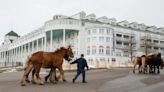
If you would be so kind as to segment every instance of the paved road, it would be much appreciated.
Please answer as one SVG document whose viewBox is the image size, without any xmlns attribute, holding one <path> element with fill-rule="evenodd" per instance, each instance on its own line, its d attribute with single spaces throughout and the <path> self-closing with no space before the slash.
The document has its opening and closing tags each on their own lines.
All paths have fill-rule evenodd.
<svg viewBox="0 0 164 92">
<path fill-rule="evenodd" d="M 61 81 L 56 84 L 52 84 L 48 82 L 49 83 L 45 83 L 45 85 L 38 85 L 32 84 L 30 83 L 25 86 L 20 86 L 20 80 L 23 74 L 23 72 L 4 73 L 1 73 L 0 76 L 0 92 L 56 92 L 54 91 L 59 92 L 96 92 L 105 82 L 109 81 L 126 76 L 129 73 L 130 69 L 128 68 L 120 68 L 122 69 L 117 68 L 116 69 L 112 69 L 106 70 L 107 69 L 99 70 L 91 70 L 87 72 L 87 79 L 85 79 L 89 82 L 84 84 L 82 83 L 81 82 L 81 76 L 79 76 L 78 80 L 73 85 L 72 80 L 73 76 L 74 78 L 75 72 L 69 72 L 65 73 L 67 78 L 67 82 L 65 83 Z M 42 72 L 41 75 L 41 77 L 45 76 L 45 72 Z"/>
<path fill-rule="evenodd" d="M 157 75 L 159 74 L 151 75 L 153 74 L 137 74 L 139 73 L 133 74 L 130 68 L 112 68 L 114 69 L 105 70 L 107 69 L 99 70 L 91 70 L 87 72 L 87 79 L 88 83 L 85 84 L 81 83 L 81 75 L 78 79 L 75 84 L 72 83 L 72 79 L 74 76 L 75 72 L 66 72 L 67 81 L 66 83 L 61 81 L 56 84 L 46 83 L 44 84 L 46 85 L 38 85 L 32 84 L 30 83 L 25 86 L 20 86 L 20 80 L 22 76 L 23 72 L 3 73 L 0 74 L 0 92 L 163 92 L 164 88 L 164 70 L 161 70 L 161 74 Z M 46 74 L 46 72 L 42 71 L 41 75 L 42 79 Z"/>
<path fill-rule="evenodd" d="M 110 81 L 107 82 L 100 87 L 97 91 L 100 92 L 110 92 L 108 91 L 113 92 L 164 92 L 164 70 L 161 70 L 161 74 L 140 74 L 136 73 L 138 74 L 133 74 L 131 70 L 130 72 L 127 76 L 120 78 Z"/>
</svg>

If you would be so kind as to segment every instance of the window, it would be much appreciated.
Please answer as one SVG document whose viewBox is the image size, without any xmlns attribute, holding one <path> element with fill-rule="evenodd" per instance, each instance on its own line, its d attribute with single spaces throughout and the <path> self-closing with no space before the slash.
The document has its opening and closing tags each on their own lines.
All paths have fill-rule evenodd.
<svg viewBox="0 0 164 92">
<path fill-rule="evenodd" d="M 102 34 L 104 34 L 104 29 L 100 28 L 102 29 L 99 29 L 99 33 Z"/>
<path fill-rule="evenodd" d="M 158 47 L 154 47 L 154 50 L 158 50 Z"/>
<path fill-rule="evenodd" d="M 32 46 L 32 42 L 30 42 L 30 49 L 31 51 L 33 47 Z"/>
<path fill-rule="evenodd" d="M 72 35 L 68 34 L 68 38 L 71 38 L 71 36 Z"/>
<path fill-rule="evenodd" d="M 50 42 L 51 35 L 51 31 L 47 31 L 46 34 L 47 43 L 49 40 Z"/>
<path fill-rule="evenodd" d="M 160 41 L 161 44 L 164 44 L 164 41 Z"/>
<path fill-rule="evenodd" d="M 158 43 L 159 41 L 158 40 L 154 40 L 154 43 Z"/>
<path fill-rule="evenodd" d="M 98 33 L 97 32 L 96 29 L 93 29 L 92 32 L 94 34 Z"/>
<path fill-rule="evenodd" d="M 122 45 L 122 42 L 117 41 L 116 44 L 117 45 Z"/>
<path fill-rule="evenodd" d="M 116 37 L 122 37 L 122 35 L 120 34 L 116 34 Z"/>
<path fill-rule="evenodd" d="M 121 56 L 121 53 L 120 52 L 116 52 L 116 56 Z"/>
<path fill-rule="evenodd" d="M 123 56 L 125 57 L 129 57 L 129 53 L 126 51 L 125 50 Z"/>
<path fill-rule="evenodd" d="M 110 34 L 110 29 L 107 29 L 107 34 Z"/>
<path fill-rule="evenodd" d="M 25 49 L 26 48 L 27 53 L 28 51 L 28 44 L 27 42 Z"/>
<path fill-rule="evenodd" d="M 92 49 L 92 54 L 96 54 L 96 46 L 93 46 Z"/>
<path fill-rule="evenodd" d="M 102 42 L 104 42 L 104 37 L 100 36 L 102 37 L 99 37 L 99 41 Z"/>
<path fill-rule="evenodd" d="M 91 31 L 92 30 L 88 30 L 88 34 L 90 35 Z"/>
<path fill-rule="evenodd" d="M 87 38 L 87 42 L 90 42 L 90 38 Z"/>
<path fill-rule="evenodd" d="M 127 38 L 131 38 L 127 35 L 124 35 L 123 37 L 129 39 Z"/>
<path fill-rule="evenodd" d="M 42 38 L 38 39 L 38 46 L 40 47 L 42 44 L 42 39 L 40 39 Z"/>
<path fill-rule="evenodd" d="M 106 42 L 110 42 L 110 37 L 106 37 Z"/>
<path fill-rule="evenodd" d="M 124 43 L 124 46 L 129 46 L 129 43 Z"/>
<path fill-rule="evenodd" d="M 97 38 L 96 37 L 92 37 L 92 41 L 95 42 L 97 41 Z"/>
<path fill-rule="evenodd" d="M 104 54 L 104 47 L 103 46 L 99 46 L 99 54 Z"/>
<path fill-rule="evenodd" d="M 106 55 L 110 55 L 110 47 L 108 45 L 106 48 Z"/>
<path fill-rule="evenodd" d="M 37 46 L 37 40 L 35 40 L 34 43 L 34 48 L 38 47 Z"/>
</svg>

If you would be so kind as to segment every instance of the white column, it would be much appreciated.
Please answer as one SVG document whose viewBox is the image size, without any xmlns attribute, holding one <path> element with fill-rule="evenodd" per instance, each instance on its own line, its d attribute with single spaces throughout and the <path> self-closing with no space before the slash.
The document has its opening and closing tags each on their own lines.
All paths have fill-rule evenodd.
<svg viewBox="0 0 164 92">
<path fill-rule="evenodd" d="M 24 52 L 23 46 L 25 45 L 22 45 L 21 48 L 21 57 L 20 62 L 24 61 L 23 60 Z"/>
<path fill-rule="evenodd" d="M 13 58 L 12 56 L 12 61 L 15 61 L 15 48 L 13 48 L 12 52 L 13 50 L 13 56 L 12 54 Z"/>
<path fill-rule="evenodd" d="M 2 66 L 2 61 L 3 61 L 2 57 L 2 53 L 0 51 L 0 60 L 2 60 L 0 66 Z"/>
<path fill-rule="evenodd" d="M 1 55 L 2 55 L 0 51 L 0 60 L 3 60 L 2 59 Z M 1 62 L 2 62 L 3 61 L 1 61 Z M 0 64 L 0 66 L 1 66 L 1 65 Z"/>
<path fill-rule="evenodd" d="M 24 49 L 24 53 L 23 57 L 25 57 L 27 53 L 26 43 Z M 22 62 L 23 62 L 23 61 L 22 60 Z"/>
<path fill-rule="evenodd" d="M 21 49 L 21 54 L 23 57 L 24 53 L 24 49 L 25 49 L 24 47 L 23 49 L 24 45 L 20 46 L 22 47 Z"/>
<path fill-rule="evenodd" d="M 3 58 L 4 56 L 4 65 L 5 67 L 6 59 L 6 52 L 4 50 L 3 54 L 4 52 Z"/>
<path fill-rule="evenodd" d="M 38 45 L 39 39 L 35 40 L 37 41 L 36 48 L 37 52 L 39 47 Z"/>
<path fill-rule="evenodd" d="M 5 57 L 5 61 L 7 67 L 7 51 L 5 51 L 5 56 L 4 54 Z"/>
<path fill-rule="evenodd" d="M 34 41 L 36 40 L 32 41 L 32 51 L 31 52 L 33 53 L 35 49 L 34 46 Z"/>
<path fill-rule="evenodd" d="M 28 54 L 30 51 L 30 41 L 28 44 Z"/>
<path fill-rule="evenodd" d="M 9 57 L 9 62 L 11 62 L 11 50 L 9 50 L 8 59 Z"/>
<path fill-rule="evenodd" d="M 13 50 L 12 48 L 11 53 L 12 56 L 11 57 L 11 62 L 13 62 L 13 56 L 14 58 Z"/>
<path fill-rule="evenodd" d="M 2 66 L 4 66 L 4 56 L 3 58 L 4 54 L 2 50 L 1 54 L 2 52 L 2 58 L 1 56 L 2 60 L 1 58 L 2 62 Z"/>
<path fill-rule="evenodd" d="M 17 46 L 15 49 L 15 60 L 13 61 L 17 61 L 18 60 L 18 56 L 17 52 L 18 54 L 17 50 Z"/>
<path fill-rule="evenodd" d="M 63 30 L 63 45 L 65 45 L 65 27 Z"/>
<path fill-rule="evenodd" d="M 52 33 L 53 30 L 51 30 L 50 33 L 50 52 L 52 49 L 52 39 L 53 33 L 52 35 L 53 31 Z"/>
<path fill-rule="evenodd" d="M 41 48 L 43 51 L 44 47 L 44 43 L 43 42 L 44 38 L 41 38 Z"/>
<path fill-rule="evenodd" d="M 47 48 L 46 50 L 47 40 L 46 34 L 45 32 L 44 44 L 44 49 L 46 52 Z"/>
</svg>

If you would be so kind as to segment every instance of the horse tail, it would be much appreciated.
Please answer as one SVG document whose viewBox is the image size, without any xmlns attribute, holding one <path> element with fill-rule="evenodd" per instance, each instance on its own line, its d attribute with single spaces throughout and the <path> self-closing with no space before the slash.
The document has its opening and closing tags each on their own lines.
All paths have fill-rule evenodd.
<svg viewBox="0 0 164 92">
<path fill-rule="evenodd" d="M 25 64 L 24 69 L 25 71 L 30 64 L 31 64 L 31 60 L 29 59 L 31 59 L 31 55 L 29 55 L 28 57 L 27 55 L 26 63 Z"/>
</svg>

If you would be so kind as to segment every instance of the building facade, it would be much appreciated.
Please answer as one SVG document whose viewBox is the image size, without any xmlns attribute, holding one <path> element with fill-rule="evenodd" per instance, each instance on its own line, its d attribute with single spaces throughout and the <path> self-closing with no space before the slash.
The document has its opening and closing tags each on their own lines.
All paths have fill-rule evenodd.
<svg viewBox="0 0 164 92">
<path fill-rule="evenodd" d="M 83 11 L 71 16 L 57 15 L 53 16 L 53 19 L 46 21 L 44 25 L 40 28 L 31 32 L 21 37 L 12 31 L 5 35 L 5 39 L 0 48 L 0 67 L 24 65 L 26 59 L 28 55 L 32 54 L 34 52 L 42 50 L 47 51 L 53 51 L 57 48 L 63 45 L 67 45 L 69 44 L 73 46 L 73 51 L 75 55 L 75 59 L 79 57 L 81 53 L 84 53 L 90 67 L 98 68 L 101 67 L 122 66 L 127 66 L 130 61 L 131 61 L 132 57 L 139 55 L 152 53 L 156 53 L 160 52 L 160 53 L 164 54 L 164 28 L 158 28 L 155 26 L 147 26 L 144 24 L 139 24 L 136 22 L 129 23 L 127 20 L 118 22 L 115 18 L 108 18 L 105 16 L 98 18 L 93 14 L 86 15 Z M 67 69 L 74 68 L 64 61 L 64 68 Z"/>
</svg>

